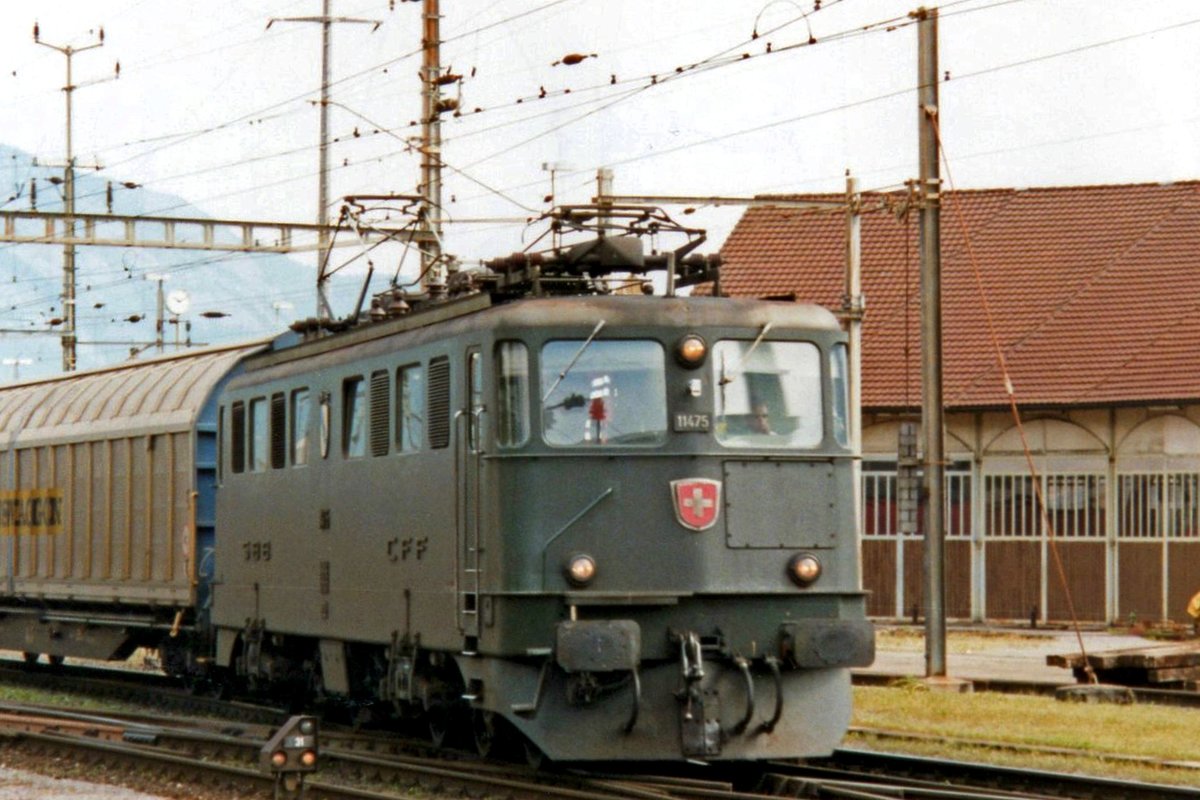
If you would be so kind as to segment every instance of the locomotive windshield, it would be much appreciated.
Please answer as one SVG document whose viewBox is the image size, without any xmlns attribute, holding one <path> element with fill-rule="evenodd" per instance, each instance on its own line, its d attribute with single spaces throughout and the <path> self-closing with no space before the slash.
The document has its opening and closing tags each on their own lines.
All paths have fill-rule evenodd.
<svg viewBox="0 0 1200 800">
<path fill-rule="evenodd" d="M 716 389 L 716 438 L 722 445 L 734 447 L 810 448 L 821 444 L 823 429 L 820 352 L 816 346 L 801 342 L 759 342 L 724 340 L 716 343 L 712 352 L 713 382 Z"/>
<path fill-rule="evenodd" d="M 543 437 L 548 444 L 556 446 L 599 446 L 656 445 L 665 441 L 667 426 L 666 392 L 663 348 L 658 342 L 647 340 L 560 340 L 547 343 L 542 349 L 540 374 L 544 395 L 542 402 Z"/>
</svg>

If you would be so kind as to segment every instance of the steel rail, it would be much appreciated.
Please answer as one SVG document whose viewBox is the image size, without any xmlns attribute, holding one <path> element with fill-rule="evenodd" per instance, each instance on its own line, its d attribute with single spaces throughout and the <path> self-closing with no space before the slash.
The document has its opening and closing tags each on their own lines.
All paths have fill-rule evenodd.
<svg viewBox="0 0 1200 800">
<path fill-rule="evenodd" d="M 1082 749 L 1042 745 L 1031 745 L 1000 741 L 947 736 L 855 726 L 851 726 L 849 733 L 885 740 L 906 741 L 973 747 L 980 749 L 1065 757 L 1142 766 L 1165 767 L 1200 772 L 1200 761 L 1190 760 L 1164 760 L 1155 757 L 1119 753 L 1091 751 Z"/>
<path fill-rule="evenodd" d="M 1120 797 L 1126 800 L 1168 800 L 1172 798 L 1200 798 L 1200 788 L 1157 784 L 1092 776 L 897 754 L 875 752 L 850 748 L 839 748 L 828 762 L 839 770 L 853 769 L 886 774 L 888 782 L 894 780 L 896 775 L 912 774 L 967 786 L 982 787 L 994 786 L 1029 792 L 1039 796 L 1099 798 Z"/>
<path fill-rule="evenodd" d="M 731 788 L 755 783 L 777 794 L 794 794 L 801 787 L 813 797 L 947 797 L 1004 798 L 1055 796 L 1152 798 L 1200 797 L 1199 789 L 872 752 L 849 748 L 839 749 L 831 760 L 800 766 L 793 764 L 756 765 L 740 771 L 718 764 L 672 776 L 580 773 L 551 775 L 473 760 L 465 764 L 410 754 L 414 750 L 426 754 L 427 748 L 390 735 L 340 731 L 332 726 L 322 734 L 322 797 L 383 797 L 369 792 L 340 793 L 337 777 L 370 774 L 393 784 L 451 784 L 473 791 L 501 791 L 521 796 L 593 800 L 616 797 L 744 800 L 750 796 Z M 242 771 L 262 776 L 245 764 L 254 763 L 270 728 L 278 724 L 279 711 L 189 696 L 176 690 L 166 693 L 166 700 L 189 708 L 197 698 L 227 720 L 258 711 L 264 722 L 232 728 L 229 723 L 122 712 L 80 712 L 14 703 L 0 703 L 0 729 L 13 730 L 9 743 L 22 740 L 59 746 L 108 747 L 114 755 L 129 748 L 130 758 L 150 759 L 155 752 L 165 758 L 164 764 L 195 763 L 197 751 L 212 753 L 211 758 L 235 763 Z M 10 672 L 3 676 L 60 690 L 75 688 L 95 695 L 94 671 L 79 667 L 65 675 L 59 669 Z M 131 691 L 127 682 L 118 696 L 144 701 L 148 692 L 142 685 Z M 110 671 L 101 683 L 103 695 L 109 693 L 115 677 L 129 678 L 131 673 Z M 1146 760 L 1131 756 L 1086 754 L 1090 757 L 1142 763 Z M 911 739 L 920 737 L 892 731 L 854 730 Z M 404 752 L 381 754 L 377 748 L 390 747 Z M 986 747 L 993 743 L 963 740 L 967 744 Z M 1036 749 L 1000 744 L 1008 750 Z M 355 752 L 358 747 L 375 748 L 371 753 Z M 884 777 L 865 776 L 864 772 L 884 773 Z M 135 673 L 139 683 L 147 676 Z M 726 773 L 738 776 L 724 781 Z"/>
</svg>

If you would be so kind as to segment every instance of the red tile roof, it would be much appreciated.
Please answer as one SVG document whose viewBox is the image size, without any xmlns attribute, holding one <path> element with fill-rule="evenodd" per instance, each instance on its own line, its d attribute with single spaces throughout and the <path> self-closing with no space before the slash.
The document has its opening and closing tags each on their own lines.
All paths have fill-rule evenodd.
<svg viewBox="0 0 1200 800">
<path fill-rule="evenodd" d="M 944 394 L 947 407 L 988 407 L 1007 404 L 983 308 L 980 285 L 988 300 L 1019 403 L 1035 405 L 1101 405 L 1200 399 L 1200 181 L 1160 185 L 1130 185 L 958 191 L 943 196 L 942 229 Z M 862 220 L 862 271 L 866 310 L 864 318 L 863 403 L 870 408 L 916 407 L 920 399 L 918 215 L 914 209 L 906 218 L 893 210 L 904 196 L 868 195 Z M 747 210 L 722 248 L 722 292 L 736 296 L 789 296 L 839 310 L 844 290 L 845 214 L 757 206 Z M 981 276 L 978 282 L 965 246 L 964 226 Z"/>
</svg>

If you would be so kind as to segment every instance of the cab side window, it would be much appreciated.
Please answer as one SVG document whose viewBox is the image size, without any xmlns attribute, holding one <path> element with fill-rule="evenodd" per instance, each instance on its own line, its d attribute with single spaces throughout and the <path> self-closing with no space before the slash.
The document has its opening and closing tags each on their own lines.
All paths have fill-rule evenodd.
<svg viewBox="0 0 1200 800">
<path fill-rule="evenodd" d="M 424 370 L 420 363 L 402 367 L 397 371 L 396 382 L 397 409 L 396 422 L 396 443 L 399 451 L 405 453 L 420 451 L 423 445 L 425 425 L 425 405 L 426 395 Z"/>
<path fill-rule="evenodd" d="M 245 403 L 239 400 L 233 403 L 231 409 L 230 439 L 231 467 L 232 473 L 239 474 L 245 471 L 245 430 L 246 414 Z"/>
<path fill-rule="evenodd" d="M 518 447 L 528 442 L 530 407 L 528 350 L 524 342 L 506 341 L 498 343 L 496 352 L 498 385 L 497 390 L 497 444 L 502 447 Z"/>
<path fill-rule="evenodd" d="M 250 400 L 249 427 L 249 434 L 248 438 L 249 448 L 249 471 L 254 472 L 261 472 L 268 469 L 269 443 L 268 407 L 266 398 L 261 397 Z"/>
<path fill-rule="evenodd" d="M 367 410 L 365 382 L 361 376 L 345 380 L 343 384 L 342 401 L 343 399 L 342 428 L 343 437 L 342 444 L 344 458 L 351 459 L 366 456 L 367 444 Z"/>
<path fill-rule="evenodd" d="M 292 391 L 290 395 L 289 436 L 292 466 L 300 466 L 308 463 L 308 426 L 310 409 L 308 388 L 304 387 Z"/>
</svg>

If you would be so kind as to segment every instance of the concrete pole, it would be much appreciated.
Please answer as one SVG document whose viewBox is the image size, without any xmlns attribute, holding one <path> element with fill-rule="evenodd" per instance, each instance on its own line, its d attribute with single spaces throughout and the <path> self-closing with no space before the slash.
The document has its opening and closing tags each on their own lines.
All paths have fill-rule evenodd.
<svg viewBox="0 0 1200 800">
<path fill-rule="evenodd" d="M 63 308 L 64 330 L 62 338 L 63 372 L 76 370 L 76 260 L 75 245 L 69 242 L 63 246 Z M 74 236 L 75 187 L 74 176 L 74 162 L 72 138 L 72 99 L 74 87 L 72 80 L 72 50 L 69 46 L 65 49 L 67 70 L 64 90 L 66 101 L 66 159 L 64 179 L 64 202 L 66 235 L 69 240 Z"/>
<path fill-rule="evenodd" d="M 331 67 L 331 0 L 323 0 L 322 15 L 322 62 L 319 125 L 319 161 L 317 222 L 320 227 L 318 232 L 317 275 L 321 275 L 327 255 L 329 237 L 326 228 L 328 221 L 328 156 L 329 90 Z M 317 315 L 319 319 L 328 319 L 332 317 L 332 308 L 326 293 L 326 285 L 318 280 Z"/>
<path fill-rule="evenodd" d="M 863 529 L 862 508 L 862 381 L 861 377 L 862 341 L 861 330 L 864 307 L 861 284 L 861 199 L 857 178 L 847 174 L 846 187 L 847 228 L 846 273 L 846 292 L 843 305 L 843 313 L 847 322 L 848 344 L 848 386 L 849 438 L 853 456 L 854 515 L 857 547 L 859 551 L 859 563 L 862 563 L 861 553 Z"/>
<path fill-rule="evenodd" d="M 98 42 L 79 48 L 55 45 L 40 40 L 39 26 L 35 23 L 33 33 L 34 43 L 49 47 L 63 54 L 66 58 L 66 83 L 64 87 L 66 114 L 66 160 L 64 166 L 64 207 L 65 223 L 64 238 L 68 240 L 64 245 L 63 260 L 63 333 L 61 339 L 63 372 L 75 371 L 76 366 L 76 271 L 74 238 L 75 224 L 72 216 L 75 210 L 74 164 L 72 132 L 72 96 L 77 87 L 73 84 L 72 63 L 73 55 L 102 46 L 104 40 L 103 27 L 99 30 Z"/>
<path fill-rule="evenodd" d="M 423 139 L 421 150 L 422 195 L 425 199 L 423 210 L 426 230 L 433 234 L 432 240 L 421 245 L 422 269 L 427 287 L 433 296 L 441 296 L 446 292 L 447 272 L 441 261 L 442 213 L 442 197 L 440 103 L 440 0 L 423 0 L 423 66 L 421 72 L 423 87 L 422 121 Z"/>
<path fill-rule="evenodd" d="M 937 9 L 920 8 L 916 13 L 918 21 L 918 60 L 920 237 L 919 242 L 921 310 L 922 424 L 924 438 L 925 552 L 924 570 L 925 574 L 924 609 L 926 641 L 926 678 L 944 678 L 947 674 L 946 653 L 944 475 L 944 428 L 942 382 L 941 284 L 940 243 L 940 183 L 939 150 L 936 128 L 938 109 L 938 58 Z"/>
<path fill-rule="evenodd" d="M 319 157 L 317 214 L 318 236 L 316 283 L 316 311 L 319 319 L 330 319 L 334 315 L 327 291 L 325 269 L 330 241 L 328 230 L 329 184 L 329 118 L 331 73 L 332 23 L 347 23 L 374 24 L 373 31 L 381 24 L 378 20 L 362 19 L 331 16 L 331 0 L 322 0 L 322 15 L 315 17 L 270 18 L 267 26 L 268 30 L 275 22 L 295 22 L 320 23 L 322 27 L 321 48 L 321 84 L 319 104 L 319 132 L 318 153 Z"/>
<path fill-rule="evenodd" d="M 155 346 L 156 352 L 160 354 L 164 352 L 165 311 L 164 282 L 169 276 L 165 274 L 151 273 L 146 275 L 146 279 L 156 281 L 156 305 Z"/>
<path fill-rule="evenodd" d="M 861 450 L 861 343 L 861 328 L 864 306 L 861 284 L 861 197 L 857 178 L 848 175 L 846 185 L 847 223 L 846 293 L 844 309 L 849 320 L 848 331 L 850 364 L 849 371 L 851 443 L 858 455 Z"/>
</svg>

